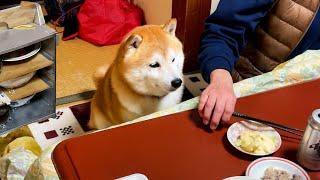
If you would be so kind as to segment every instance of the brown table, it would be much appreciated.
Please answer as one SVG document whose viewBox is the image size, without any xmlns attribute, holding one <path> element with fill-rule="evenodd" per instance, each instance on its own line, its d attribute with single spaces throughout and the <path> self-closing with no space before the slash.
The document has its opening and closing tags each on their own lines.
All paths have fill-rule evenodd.
<svg viewBox="0 0 320 180">
<path fill-rule="evenodd" d="M 210 132 L 204 129 L 196 110 L 192 110 L 118 128 L 67 140 L 59 144 L 53 152 L 53 160 L 61 179 L 112 179 L 136 173 L 144 173 L 150 180 L 159 179 L 220 179 L 232 176 L 243 175 L 249 163 L 255 159 L 238 151 L 227 142 L 226 133 L 228 126 L 239 119 L 233 118 L 230 124 L 225 125 L 214 132 Z M 308 117 L 314 109 L 320 108 L 320 79 L 309 82 L 250 96 L 239 99 L 236 106 L 237 111 L 253 116 L 274 121 L 303 129 L 306 127 Z M 296 153 L 300 140 L 294 136 L 279 131 L 282 136 L 283 143 L 280 149 L 273 156 L 283 157 L 296 162 Z M 308 172 L 312 179 L 320 179 L 320 172 Z"/>
</svg>

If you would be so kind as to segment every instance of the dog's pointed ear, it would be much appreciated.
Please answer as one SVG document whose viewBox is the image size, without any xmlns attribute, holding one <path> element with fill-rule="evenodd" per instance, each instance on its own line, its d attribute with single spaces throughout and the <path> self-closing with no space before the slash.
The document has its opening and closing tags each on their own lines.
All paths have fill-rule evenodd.
<svg viewBox="0 0 320 180">
<path fill-rule="evenodd" d="M 143 37 L 137 34 L 133 34 L 129 36 L 126 40 L 124 46 L 125 55 L 127 56 L 133 53 L 138 49 L 142 42 Z"/>
<path fill-rule="evenodd" d="M 126 49 L 132 49 L 130 50 L 137 49 L 138 49 L 141 44 L 142 40 L 142 37 L 140 35 L 136 34 L 133 34 L 129 36 L 126 41 Z"/>
<path fill-rule="evenodd" d="M 170 20 L 163 26 L 163 30 L 174 36 L 175 36 L 176 26 L 177 28 L 177 21 L 175 18 Z"/>
</svg>

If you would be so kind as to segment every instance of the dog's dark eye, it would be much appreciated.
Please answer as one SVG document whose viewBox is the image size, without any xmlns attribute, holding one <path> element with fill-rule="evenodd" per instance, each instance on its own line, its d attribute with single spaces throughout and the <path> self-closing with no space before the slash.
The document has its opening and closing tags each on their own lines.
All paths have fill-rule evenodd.
<svg viewBox="0 0 320 180">
<path fill-rule="evenodd" d="M 149 65 L 150 67 L 155 68 L 160 67 L 160 64 L 157 62 L 154 63 Z"/>
<path fill-rule="evenodd" d="M 175 60 L 175 58 L 173 58 L 172 61 L 173 63 Z"/>
</svg>

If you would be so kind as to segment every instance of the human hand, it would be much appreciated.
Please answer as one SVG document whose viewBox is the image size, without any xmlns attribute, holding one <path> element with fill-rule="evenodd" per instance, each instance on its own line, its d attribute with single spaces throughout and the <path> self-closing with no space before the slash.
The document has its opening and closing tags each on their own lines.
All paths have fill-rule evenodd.
<svg viewBox="0 0 320 180">
<path fill-rule="evenodd" d="M 215 129 L 219 125 L 220 121 L 227 122 L 231 118 L 236 102 L 236 97 L 234 93 L 233 86 L 233 82 L 232 78 L 230 74 L 227 70 L 221 69 L 217 69 L 212 72 L 210 76 L 211 81 L 207 88 L 203 91 L 200 97 L 200 101 L 198 107 L 199 114 L 202 119 L 204 124 L 207 125 L 210 121 L 210 117 L 211 119 L 210 129 Z"/>
</svg>

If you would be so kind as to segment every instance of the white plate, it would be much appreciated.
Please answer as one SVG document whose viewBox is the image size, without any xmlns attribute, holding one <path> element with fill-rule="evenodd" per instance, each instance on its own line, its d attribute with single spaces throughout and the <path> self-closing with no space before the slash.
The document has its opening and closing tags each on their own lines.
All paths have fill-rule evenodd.
<svg viewBox="0 0 320 180">
<path fill-rule="evenodd" d="M 11 101 L 11 104 L 9 106 L 13 108 L 21 107 L 22 106 L 28 103 L 35 95 L 36 94 L 29 96 L 25 98 L 14 101 Z"/>
<path fill-rule="evenodd" d="M 137 173 L 135 174 L 134 174 L 127 176 L 115 179 L 118 180 L 148 180 L 148 178 L 143 174 Z"/>
<path fill-rule="evenodd" d="M 259 180 L 259 179 L 246 176 L 232 176 L 234 177 L 229 177 L 222 180 Z"/>
<path fill-rule="evenodd" d="M 14 79 L 8 80 L 4 82 L 2 82 L 1 81 L 0 86 L 7 89 L 11 89 L 23 86 L 24 85 L 30 81 L 33 77 L 35 75 L 36 71 L 29 73 L 25 75 L 18 77 Z"/>
<path fill-rule="evenodd" d="M 35 55 L 39 52 L 41 48 L 41 44 L 39 43 L 32 45 L 34 46 L 34 50 L 33 50 L 30 52 L 24 55 L 20 56 L 7 59 L 3 59 L 4 62 L 12 62 L 24 60 L 31 57 Z"/>
<path fill-rule="evenodd" d="M 300 176 L 301 180 L 310 180 L 310 178 L 306 171 L 301 167 L 295 163 L 286 159 L 281 158 L 277 157 L 263 157 L 265 158 L 260 158 L 252 162 L 248 167 L 246 171 L 246 176 L 252 177 L 261 179 L 264 175 L 265 170 L 272 167 L 280 170 L 284 170 L 288 172 L 288 173 L 292 175 L 295 174 Z"/>
<path fill-rule="evenodd" d="M 280 148 L 281 144 L 282 143 L 280 134 L 273 128 L 271 127 L 255 123 L 249 123 L 245 121 L 240 121 L 242 122 L 237 122 L 231 125 L 228 129 L 227 134 L 227 138 L 228 140 L 231 144 L 233 146 L 238 150 L 244 153 L 255 156 L 264 156 L 272 154 L 278 150 Z M 272 152 L 263 154 L 256 154 L 248 152 L 245 151 L 236 145 L 236 142 L 238 138 L 244 131 L 258 131 L 267 135 L 275 137 L 276 139 L 275 149 Z"/>
</svg>

